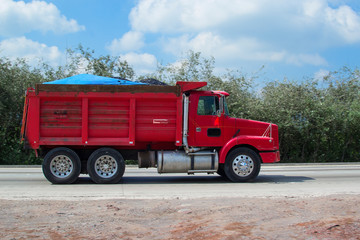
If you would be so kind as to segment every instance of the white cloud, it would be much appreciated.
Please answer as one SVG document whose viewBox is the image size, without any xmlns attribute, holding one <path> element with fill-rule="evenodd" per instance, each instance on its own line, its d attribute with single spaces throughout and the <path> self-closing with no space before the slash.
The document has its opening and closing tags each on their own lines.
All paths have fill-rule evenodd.
<svg viewBox="0 0 360 240">
<path fill-rule="evenodd" d="M 360 41 L 360 16 L 349 7 L 347 6 L 342 6 L 337 9 L 326 8 L 325 12 L 326 14 L 326 18 L 330 27 L 331 27 L 341 36 L 348 42 L 353 43 Z"/>
<path fill-rule="evenodd" d="M 110 45 L 107 46 L 107 48 L 113 55 L 117 55 L 124 52 L 131 51 L 135 51 L 141 49 L 144 45 L 143 33 L 137 32 L 130 31 L 130 32 L 125 33 L 121 38 L 113 40 Z"/>
<path fill-rule="evenodd" d="M 313 54 L 298 54 L 290 53 L 284 49 L 276 51 L 270 50 L 266 43 L 259 41 L 254 38 L 242 38 L 229 40 L 209 32 L 205 33 L 201 33 L 191 39 L 188 34 L 175 38 L 170 39 L 165 45 L 164 49 L 169 52 L 177 56 L 181 55 L 183 50 L 190 49 L 196 52 L 200 52 L 208 56 L 213 56 L 221 61 L 231 62 L 236 60 L 269 62 L 285 62 L 289 64 L 300 66 L 309 64 L 310 65 L 320 66 L 327 65 L 327 61 L 317 53 Z M 177 45 L 177 49 L 173 47 Z"/>
<path fill-rule="evenodd" d="M 350 43 L 360 42 L 360 15 L 348 6 L 346 5 L 341 5 L 336 8 L 330 6 L 328 1 L 322 0 L 306 0 L 303 4 L 303 14 L 299 16 L 302 18 L 301 24 L 302 23 L 306 25 L 304 26 L 308 26 L 317 32 L 314 37 L 322 35 L 324 37 L 319 39 L 325 46 L 330 45 L 334 45 Z"/>
<path fill-rule="evenodd" d="M 329 0 L 275 0 L 271 1 L 261 0 L 246 1 L 232 0 L 214 0 L 210 1 L 196 0 L 142 0 L 132 10 L 129 17 L 131 25 L 133 30 L 142 32 L 171 33 L 197 33 L 206 31 L 217 32 L 223 34 L 227 34 L 231 36 L 246 35 L 264 37 L 268 36 L 273 40 L 275 36 L 269 36 L 269 33 L 281 37 L 285 36 L 293 41 L 292 36 L 298 37 L 298 32 L 303 33 L 309 30 L 314 31 L 318 34 L 332 35 L 340 38 L 343 40 L 360 41 L 360 18 L 359 14 L 345 4 L 338 7 L 331 7 Z"/>
<path fill-rule="evenodd" d="M 323 1 L 304 1 L 303 5 L 304 15 L 310 17 L 316 17 L 319 12 L 324 8 L 325 2 Z"/>
<path fill-rule="evenodd" d="M 32 31 L 39 31 L 44 32 L 51 31 L 58 34 L 77 32 L 85 29 L 85 27 L 78 24 L 76 20 L 72 19 L 68 19 L 60 13 L 59 9 L 53 4 L 42 1 L 34 1 L 26 3 L 24 1 L 0 0 L 0 35 L 9 37 L 14 36 L 19 36 Z"/>
<path fill-rule="evenodd" d="M 328 76 L 330 73 L 330 71 L 323 69 L 321 69 L 314 74 L 314 79 L 319 81 L 323 81 L 324 79 L 324 77 Z"/>
<path fill-rule="evenodd" d="M 328 65 L 327 61 L 322 57 L 318 54 L 290 54 L 290 55 L 286 57 L 286 62 L 299 66 L 306 65 L 306 64 L 310 65 L 319 66 L 324 66 Z"/>
<path fill-rule="evenodd" d="M 9 58 L 9 59 L 24 58 L 28 61 L 29 64 L 35 66 L 41 61 L 47 62 L 49 64 L 53 66 L 57 66 L 60 62 L 63 56 L 63 55 L 55 45 L 50 47 L 44 44 L 37 42 L 31 40 L 24 37 L 19 37 L 17 38 L 12 38 L 4 40 L 0 42 L 0 55 Z"/>
<path fill-rule="evenodd" d="M 275 0 L 271 1 L 263 0 L 244 1 L 234 0 L 214 0 L 210 1 L 196 0 L 142 0 L 132 10 L 129 17 L 131 24 L 133 30 L 142 32 L 171 33 L 195 33 L 211 31 L 231 36 L 251 36 L 264 37 L 268 36 L 271 39 L 276 39 L 276 35 L 292 40 L 300 35 L 310 31 L 317 34 L 311 39 L 304 39 L 302 40 L 315 42 L 319 36 L 323 35 L 337 37 L 345 41 L 360 42 L 360 15 L 347 5 L 341 5 L 338 7 L 332 7 L 329 0 Z M 273 36 L 269 36 L 272 32 Z"/>
<path fill-rule="evenodd" d="M 208 56 L 214 56 L 216 60 L 225 61 L 233 61 L 237 59 L 255 61 L 276 62 L 285 59 L 286 52 L 282 50 L 278 51 L 270 51 L 266 49 L 266 44 L 261 42 L 254 38 L 249 38 L 227 39 L 210 32 L 204 32 L 206 33 L 201 33 L 192 38 L 188 35 L 184 35 L 177 38 L 170 39 L 165 45 L 164 49 L 169 52 L 175 55 L 180 55 L 185 50 L 190 49 L 196 52 L 200 52 Z"/>
<path fill-rule="evenodd" d="M 263 0 L 244 1 L 232 0 L 213 0 L 209 1 L 197 0 L 140 0 L 137 6 L 133 8 L 129 16 L 133 31 L 138 31 L 144 33 L 156 33 L 160 35 L 158 42 L 159 46 L 166 52 L 178 56 L 189 50 L 199 51 L 209 56 L 214 56 L 217 62 L 228 63 L 232 62 L 257 61 L 261 65 L 270 62 L 280 62 L 300 66 L 305 65 L 324 66 L 328 64 L 325 58 L 320 53 L 330 47 L 360 42 L 360 15 L 348 6 L 339 4 L 335 5 L 333 0 L 275 0 L 271 1 Z"/>
<path fill-rule="evenodd" d="M 247 1 L 229 0 L 223 1 L 181 0 L 176 1 L 172 0 L 164 0 L 160 1 L 156 0 L 143 0 L 134 8 L 132 10 L 129 17 L 132 25 L 132 28 L 138 31 L 157 32 L 163 32 L 196 31 L 219 26 L 220 25 L 226 23 L 234 16 L 245 16 L 257 12 L 259 7 L 258 3 L 251 1 Z"/>
<path fill-rule="evenodd" d="M 120 55 L 121 59 L 125 60 L 130 64 L 128 65 L 132 66 L 137 74 L 145 74 L 149 73 L 154 72 L 157 66 L 157 60 L 155 56 L 147 53 L 141 54 L 140 54 L 132 52 L 122 55 Z"/>
</svg>

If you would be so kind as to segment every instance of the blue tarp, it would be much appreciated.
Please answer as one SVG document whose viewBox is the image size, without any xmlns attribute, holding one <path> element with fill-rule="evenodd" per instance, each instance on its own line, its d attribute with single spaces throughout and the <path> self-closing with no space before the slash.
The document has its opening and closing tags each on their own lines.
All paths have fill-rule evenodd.
<svg viewBox="0 0 360 240">
<path fill-rule="evenodd" d="M 45 82 L 44 84 L 78 84 L 83 85 L 87 84 L 98 85 L 142 85 L 145 83 L 134 82 L 126 80 L 119 79 L 107 77 L 98 76 L 89 74 L 80 74 L 74 76 L 49 82 Z"/>
</svg>

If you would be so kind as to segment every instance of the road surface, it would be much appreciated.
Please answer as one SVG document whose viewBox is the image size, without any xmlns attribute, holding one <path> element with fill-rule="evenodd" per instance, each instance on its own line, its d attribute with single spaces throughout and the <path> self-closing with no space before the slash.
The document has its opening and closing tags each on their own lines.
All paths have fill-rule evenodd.
<svg viewBox="0 0 360 240">
<path fill-rule="evenodd" d="M 139 169 L 135 167 L 127 167 L 123 179 L 119 184 L 107 185 L 94 184 L 87 175 L 81 175 L 79 179 L 75 184 L 65 185 L 53 185 L 45 179 L 40 168 L 22 168 L 0 167 L 0 199 L 17 200 L 87 200 L 110 199 L 190 199 L 208 197 L 306 197 L 317 197 L 335 194 L 360 194 L 360 162 L 348 164 L 294 164 L 290 165 L 276 164 L 263 165 L 260 174 L 255 181 L 247 183 L 235 183 L 229 182 L 217 175 L 198 174 L 189 176 L 185 174 L 158 174 L 155 169 Z"/>
</svg>

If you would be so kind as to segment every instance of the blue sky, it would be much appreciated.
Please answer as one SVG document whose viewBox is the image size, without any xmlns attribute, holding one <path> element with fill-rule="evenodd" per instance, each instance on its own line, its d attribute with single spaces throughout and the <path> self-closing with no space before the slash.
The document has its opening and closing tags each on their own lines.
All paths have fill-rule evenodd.
<svg viewBox="0 0 360 240">
<path fill-rule="evenodd" d="M 228 69 L 238 69 L 247 74 L 251 74 L 264 66 L 260 76 L 264 81 L 287 78 L 295 80 L 311 77 L 319 78 L 330 71 L 335 71 L 343 66 L 358 67 L 360 58 L 360 1 L 356 0 L 192 0 L 80 0 L 70 1 L 60 0 L 26 1 L 0 0 L 0 55 L 11 58 L 26 57 L 30 64 L 34 64 L 41 59 L 54 66 L 66 63 L 66 48 L 75 48 L 79 45 L 95 50 L 96 54 L 120 56 L 133 66 L 138 75 L 153 72 L 156 68 L 157 62 L 164 64 L 175 64 L 183 58 L 189 50 L 202 52 L 204 57 L 214 56 L 216 61 L 216 72 L 221 73 Z"/>
</svg>

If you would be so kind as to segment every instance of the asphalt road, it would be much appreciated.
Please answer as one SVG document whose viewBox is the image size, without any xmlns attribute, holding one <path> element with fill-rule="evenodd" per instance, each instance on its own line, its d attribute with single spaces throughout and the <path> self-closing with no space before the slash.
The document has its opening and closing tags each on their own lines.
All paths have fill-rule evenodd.
<svg viewBox="0 0 360 240">
<path fill-rule="evenodd" d="M 208 197 L 302 197 L 324 196 L 336 194 L 360 194 L 360 163 L 350 164 L 321 164 L 287 165 L 279 164 L 263 165 L 260 174 L 256 180 L 246 183 L 231 183 L 216 174 L 212 175 L 202 174 L 191 175 L 183 174 L 158 174 L 155 169 L 139 169 L 135 167 L 128 167 L 120 184 L 106 185 L 94 184 L 87 175 L 81 175 L 79 179 L 75 184 L 65 185 L 53 185 L 45 179 L 40 168 L 18 168 L 0 167 L 0 199 L 39 200 L 78 200 L 101 199 L 185 199 Z"/>
</svg>

